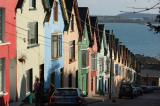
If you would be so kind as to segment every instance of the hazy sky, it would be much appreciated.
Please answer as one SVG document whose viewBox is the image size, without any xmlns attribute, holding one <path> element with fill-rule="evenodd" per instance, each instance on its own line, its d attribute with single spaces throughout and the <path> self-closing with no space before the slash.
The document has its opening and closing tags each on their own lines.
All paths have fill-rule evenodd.
<svg viewBox="0 0 160 106">
<path fill-rule="evenodd" d="M 131 12 L 139 10 L 140 9 L 134 9 L 129 7 L 135 7 L 148 8 L 154 5 L 159 2 L 160 2 L 159 0 L 78 0 L 79 6 L 82 7 L 86 6 L 89 7 L 90 11 L 90 14 L 93 15 L 116 15 L 120 13 L 120 11 L 127 11 Z M 147 11 L 147 13 L 151 13 L 155 14 L 158 13 L 158 9 L 154 9 L 154 10 Z"/>
</svg>

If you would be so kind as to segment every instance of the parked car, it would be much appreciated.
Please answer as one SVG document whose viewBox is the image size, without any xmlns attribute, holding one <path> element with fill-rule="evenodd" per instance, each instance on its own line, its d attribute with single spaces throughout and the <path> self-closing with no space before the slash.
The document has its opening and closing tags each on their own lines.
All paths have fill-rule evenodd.
<svg viewBox="0 0 160 106">
<path fill-rule="evenodd" d="M 138 96 L 138 91 L 137 87 L 133 86 L 132 85 L 133 92 L 133 96 L 136 97 Z"/>
<path fill-rule="evenodd" d="M 119 94 L 119 98 L 121 99 L 123 97 L 128 97 L 132 99 L 133 99 L 134 95 L 133 93 L 133 89 L 130 83 L 125 83 L 127 82 L 123 83 L 125 82 L 121 83 Z"/>
<path fill-rule="evenodd" d="M 143 93 L 149 93 L 153 92 L 153 88 L 151 86 L 141 85 L 142 90 L 143 88 Z"/>
<path fill-rule="evenodd" d="M 143 95 L 143 89 L 141 87 L 137 86 L 136 85 L 138 95 Z"/>
<path fill-rule="evenodd" d="M 59 89 L 55 89 L 54 93 L 51 95 L 49 103 L 49 106 L 57 106 L 61 105 L 74 106 L 86 106 L 87 104 L 83 94 L 81 90 L 77 88 L 57 88 Z"/>
</svg>

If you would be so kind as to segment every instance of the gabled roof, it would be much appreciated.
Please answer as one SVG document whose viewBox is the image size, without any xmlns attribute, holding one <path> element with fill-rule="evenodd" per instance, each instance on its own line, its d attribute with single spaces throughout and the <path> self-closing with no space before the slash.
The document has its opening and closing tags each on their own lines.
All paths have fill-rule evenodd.
<svg viewBox="0 0 160 106">
<path fill-rule="evenodd" d="M 102 50 L 101 45 L 102 41 L 104 32 L 105 27 L 104 29 L 104 24 L 100 24 L 98 25 L 99 33 L 99 41 L 98 48 L 98 52 L 100 52 L 101 48 Z"/>
<path fill-rule="evenodd" d="M 65 2 L 64 3 L 65 8 L 64 9 L 67 15 L 64 17 L 64 14 L 63 17 L 64 19 L 66 17 L 68 18 L 63 20 L 65 20 L 65 29 L 67 32 L 69 28 L 69 24 L 71 20 L 72 13 L 72 9 L 76 10 L 75 11 L 75 16 L 77 23 L 77 25 L 80 36 L 82 32 L 81 29 L 81 25 L 79 13 L 78 8 L 78 4 L 77 0 L 61 0 Z"/>
<path fill-rule="evenodd" d="M 84 25 L 85 25 L 88 14 L 88 7 L 78 7 L 80 17 L 81 21 L 82 30 L 84 30 Z"/>
<path fill-rule="evenodd" d="M 72 10 L 72 9 L 74 5 L 74 1 L 76 0 L 64 0 L 65 2 L 68 15 L 69 19 L 71 18 Z"/>
<path fill-rule="evenodd" d="M 93 45 L 92 44 L 91 34 L 91 30 L 90 26 L 91 28 L 90 24 L 89 13 L 89 8 L 87 7 L 80 7 L 78 8 L 79 12 L 79 13 L 80 18 L 81 22 L 82 33 L 84 30 L 86 24 L 88 36 L 89 40 L 89 46 Z"/>
<path fill-rule="evenodd" d="M 97 45 L 99 46 L 100 41 L 98 40 L 100 40 L 99 37 L 99 33 L 98 22 L 98 18 L 95 16 L 90 16 L 91 26 L 92 34 L 96 33 L 96 37 Z M 100 49 L 98 46 L 98 51 L 99 53 L 99 49 Z"/>
<path fill-rule="evenodd" d="M 17 4 L 15 9 L 19 9 L 18 8 L 22 9 L 22 8 L 24 1 L 25 0 L 18 0 Z"/>
</svg>

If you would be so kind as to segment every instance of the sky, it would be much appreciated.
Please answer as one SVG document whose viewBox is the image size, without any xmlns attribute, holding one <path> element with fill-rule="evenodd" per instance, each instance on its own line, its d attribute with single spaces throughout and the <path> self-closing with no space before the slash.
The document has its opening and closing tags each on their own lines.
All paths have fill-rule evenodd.
<svg viewBox="0 0 160 106">
<path fill-rule="evenodd" d="M 141 10 L 139 9 L 134 9 L 130 7 L 143 8 L 149 8 L 156 4 L 156 3 L 160 2 L 159 0 L 78 0 L 79 7 L 89 7 L 90 11 L 90 14 L 93 15 L 116 15 L 121 13 L 123 13 L 119 11 L 123 11 L 130 12 Z M 145 13 L 157 14 L 158 13 L 158 9 L 154 9 L 146 12 Z"/>
</svg>

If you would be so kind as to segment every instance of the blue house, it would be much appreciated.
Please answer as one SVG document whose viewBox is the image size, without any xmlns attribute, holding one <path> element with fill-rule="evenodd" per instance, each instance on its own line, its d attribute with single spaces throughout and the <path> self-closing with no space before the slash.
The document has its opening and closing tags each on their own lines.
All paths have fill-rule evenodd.
<svg viewBox="0 0 160 106">
<path fill-rule="evenodd" d="M 56 88 L 61 87 L 62 87 L 63 78 L 64 62 L 64 48 L 63 39 L 64 23 L 63 14 L 64 6 L 61 6 L 64 4 L 60 1 L 62 0 L 46 0 L 46 2 L 44 6 L 45 7 L 44 9 L 46 13 L 46 16 L 44 21 L 45 31 L 45 52 L 44 69 L 44 80 L 45 80 L 44 84 L 44 88 L 45 90 L 49 89 L 51 85 L 55 86 Z"/>
</svg>

